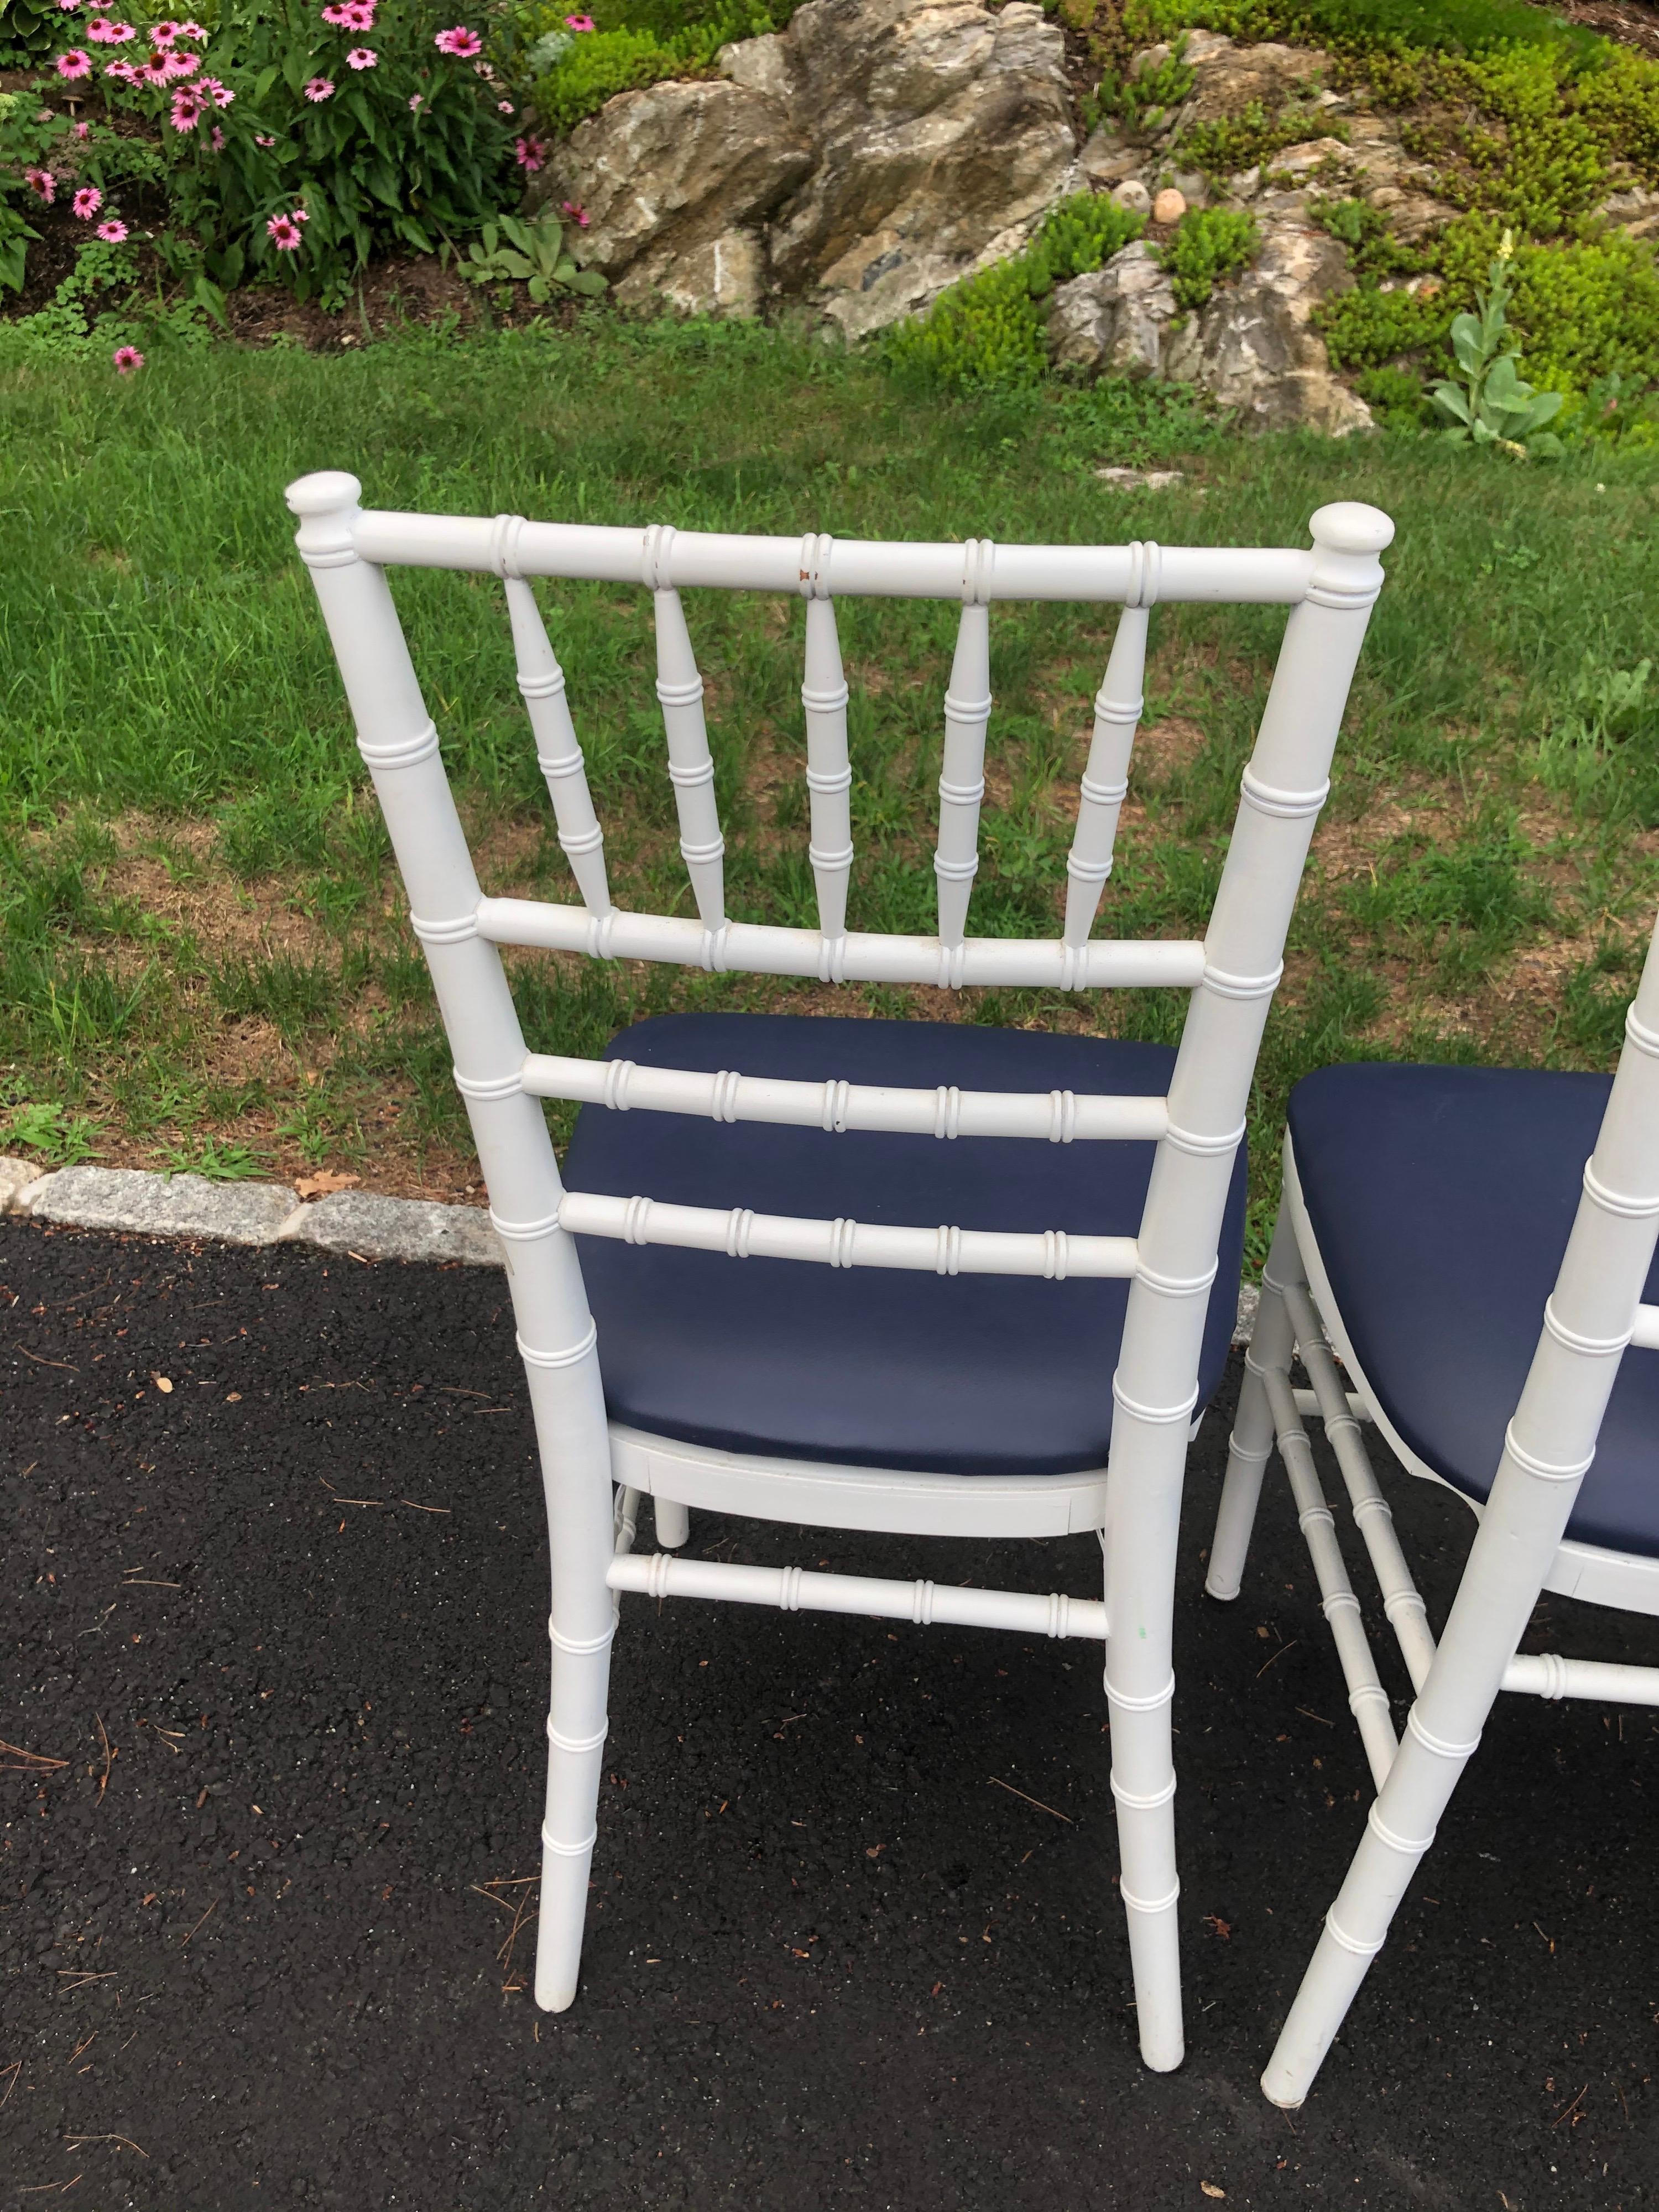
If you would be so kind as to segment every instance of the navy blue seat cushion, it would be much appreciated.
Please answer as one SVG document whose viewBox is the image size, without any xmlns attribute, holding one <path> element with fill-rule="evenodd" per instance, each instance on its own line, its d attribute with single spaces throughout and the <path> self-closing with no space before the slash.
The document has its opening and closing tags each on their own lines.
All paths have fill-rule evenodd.
<svg viewBox="0 0 1659 2212">
<path fill-rule="evenodd" d="M 1334 1066 L 1306 1077 L 1291 1093 L 1289 1123 L 1297 1173 L 1343 1330 L 1384 1415 L 1409 1449 L 1450 1485 L 1478 1501 L 1486 1498 L 1539 1336 L 1611 1086 L 1611 1078 L 1579 1073 L 1377 1064 Z M 1659 1556 L 1659 1356 L 1640 1351 L 1627 1354 L 1567 1533 L 1574 1540 Z M 1659 1266 L 1644 1295 L 1659 1299 Z"/>
<path fill-rule="evenodd" d="M 937 1275 L 723 1255 L 587 1237 L 580 1241 L 611 1419 L 648 1431 L 738 1453 L 974 1475 L 1053 1474 L 1103 1465 L 1110 1434 L 1113 1377 L 1127 1303 L 1127 1283 Z M 572 1189 L 710 1206 L 886 1224 L 1135 1235 L 1155 1150 L 1152 1143 L 957 1139 L 737 1124 L 588 1105 L 580 1111 L 565 1168 Z M 859 1085 L 1144 1095 L 1166 1092 L 1175 1055 L 1161 1047 L 964 1024 L 690 1013 L 647 1020 L 619 1034 L 606 1054 L 648 1065 Z M 1245 1174 L 1242 1156 L 1232 1185 L 1204 1346 L 1200 1404 L 1216 1389 L 1231 1338 L 1242 1252 Z"/>
</svg>

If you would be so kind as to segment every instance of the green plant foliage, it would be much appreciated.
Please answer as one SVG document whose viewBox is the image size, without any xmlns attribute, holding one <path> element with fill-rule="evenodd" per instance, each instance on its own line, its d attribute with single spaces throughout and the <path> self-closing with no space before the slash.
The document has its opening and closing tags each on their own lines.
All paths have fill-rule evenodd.
<svg viewBox="0 0 1659 2212">
<path fill-rule="evenodd" d="M 1261 246 L 1260 230 L 1253 216 L 1245 212 L 1224 210 L 1194 209 L 1183 216 L 1169 242 L 1158 250 L 1161 264 L 1170 272 L 1176 306 L 1186 312 L 1199 309 L 1209 301 L 1216 283 L 1249 265 Z"/>
<path fill-rule="evenodd" d="M 1402 289 L 1384 292 L 1373 283 L 1363 283 L 1352 291 L 1338 295 L 1316 307 L 1311 319 L 1324 338 L 1333 367 L 1342 371 L 1376 368 L 1443 343 L 1449 329 L 1453 309 L 1441 288 L 1413 294 Z"/>
<path fill-rule="evenodd" d="M 1137 38 L 1164 38 L 1183 27 L 1206 27 L 1247 40 L 1278 40 L 1322 45 L 1334 49 L 1388 47 L 1480 54 L 1509 46 L 1534 46 L 1569 54 L 1584 64 L 1594 58 L 1600 43 L 1594 36 L 1520 0 L 1132 0 L 1124 15 Z"/>
<path fill-rule="evenodd" d="M 39 1154 L 53 1167 L 71 1166 L 93 1157 L 94 1127 L 88 1117 L 70 1115 L 60 1104 L 34 1102 L 15 1105 L 0 1122 L 0 1148 L 19 1147 Z"/>
<path fill-rule="evenodd" d="M 1443 380 L 1433 387 L 1431 398 L 1454 426 L 1443 434 L 1452 441 L 1497 447 L 1518 456 L 1558 457 L 1562 450 L 1559 438 L 1543 428 L 1562 408 L 1562 395 L 1553 392 L 1539 393 L 1518 375 L 1516 343 L 1508 327 L 1507 310 L 1512 291 L 1512 239 L 1507 232 L 1489 268 L 1487 289 L 1477 295 L 1477 312 L 1454 318 L 1449 336 L 1460 378 Z"/>
<path fill-rule="evenodd" d="M 925 319 L 908 320 L 887 337 L 887 356 L 895 365 L 958 392 L 987 386 L 1035 384 L 1047 368 L 1042 301 L 1054 286 L 1099 267 L 1145 230 L 1145 218 L 1103 196 L 1081 194 L 1056 207 L 1026 253 L 969 277 L 945 292 Z"/>
<path fill-rule="evenodd" d="M 660 0 L 657 5 L 629 6 L 625 21 L 608 23 L 605 12 L 595 10 L 592 32 L 572 33 L 564 28 L 563 10 L 540 9 L 521 25 L 520 37 L 528 36 L 525 52 L 533 66 L 541 56 L 548 64 L 537 70 L 532 94 L 538 119 L 554 131 L 567 132 L 617 93 L 666 79 L 709 74 L 721 46 L 778 28 L 777 15 L 761 0 L 721 0 L 712 7 L 676 6 Z"/>
<path fill-rule="evenodd" d="M 1310 218 L 1349 249 L 1349 264 L 1358 276 L 1377 278 L 1419 273 L 1430 266 L 1431 258 L 1420 249 L 1405 245 L 1392 234 L 1382 215 L 1365 201 L 1355 198 L 1339 200 L 1315 198 L 1309 204 Z"/>
<path fill-rule="evenodd" d="M 1566 791 L 1584 811 L 1634 819 L 1645 828 L 1659 818 L 1659 685 L 1652 685 L 1653 661 L 1645 657 L 1631 668 L 1620 668 L 1586 652 L 1568 699 L 1539 742 L 1539 773 L 1547 785 Z"/>
<path fill-rule="evenodd" d="M 1213 179 L 1224 179 L 1266 163 L 1282 149 L 1319 137 L 1346 137 L 1346 126 L 1303 109 L 1288 108 L 1270 118 L 1262 102 L 1257 99 L 1236 115 L 1193 125 L 1182 133 L 1172 154 L 1181 165 L 1194 167 Z"/>
<path fill-rule="evenodd" d="M 1156 128 L 1168 109 L 1178 106 L 1190 90 L 1194 78 L 1184 60 L 1187 40 L 1177 36 L 1168 53 L 1156 64 L 1131 70 L 1121 76 L 1110 69 L 1104 72 L 1088 106 L 1085 119 L 1091 125 L 1111 118 L 1127 132 Z"/>
<path fill-rule="evenodd" d="M 59 41 L 64 15 L 55 0 L 6 0 L 0 12 L 0 68 L 25 68 L 36 65 Z"/>
<path fill-rule="evenodd" d="M 472 243 L 461 272 L 475 284 L 524 283 L 532 301 L 545 305 L 557 290 L 596 296 L 607 289 L 605 279 L 598 271 L 580 270 L 566 247 L 564 226 L 556 216 L 545 213 L 538 219 L 526 222 L 507 215 L 485 223 L 478 239 Z"/>
</svg>

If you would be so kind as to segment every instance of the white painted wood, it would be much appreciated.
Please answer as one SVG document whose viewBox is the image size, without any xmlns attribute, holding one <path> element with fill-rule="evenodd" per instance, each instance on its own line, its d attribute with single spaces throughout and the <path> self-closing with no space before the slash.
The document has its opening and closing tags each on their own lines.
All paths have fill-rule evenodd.
<svg viewBox="0 0 1659 2212">
<path fill-rule="evenodd" d="M 667 1550 L 678 1550 L 690 1540 L 689 1514 L 684 1504 L 665 1497 L 654 1499 L 653 1509 L 658 1544 Z"/>
<path fill-rule="evenodd" d="M 997 1274 L 1053 1280 L 1120 1279 L 1133 1274 L 1136 1263 L 1135 1239 L 1052 1232 L 981 1232 L 944 1224 L 936 1229 L 768 1215 L 741 1207 L 725 1211 L 567 1190 L 558 1208 L 561 1225 L 573 1234 L 605 1237 L 638 1245 L 658 1244 L 723 1253 L 732 1258 L 791 1259 L 843 1268 L 878 1267 L 946 1275 Z"/>
<path fill-rule="evenodd" d="M 509 572 L 503 580 L 515 648 L 519 684 L 537 744 L 538 758 L 553 806 L 559 840 L 588 912 L 601 916 L 611 911 L 601 830 L 590 793 L 584 760 L 569 709 L 563 672 L 555 655 L 529 583 Z"/>
<path fill-rule="evenodd" d="M 703 683 L 695 659 L 679 593 L 657 583 L 665 566 L 672 532 L 648 531 L 645 555 L 646 580 L 653 586 L 658 671 L 656 690 L 662 713 L 668 751 L 668 772 L 674 787 L 680 827 L 680 844 L 704 932 L 715 936 L 724 928 L 723 842 L 714 792 L 714 772 L 703 709 Z"/>
<path fill-rule="evenodd" d="M 612 1589 L 658 1598 L 689 1596 L 767 1605 L 787 1611 L 823 1611 L 906 1620 L 920 1625 L 942 1624 L 998 1628 L 1015 1632 L 1103 1641 L 1106 1635 L 1106 1607 L 1099 1601 L 919 1582 L 907 1583 L 784 1568 L 777 1569 L 635 1553 L 616 1556 L 608 1574 Z"/>
<path fill-rule="evenodd" d="M 1065 943 L 1079 948 L 1088 941 L 1114 862 L 1115 840 L 1127 782 L 1133 742 L 1144 704 L 1143 691 L 1149 612 L 1146 605 L 1127 605 L 1121 616 L 1105 676 L 1094 703 L 1095 720 L 1088 761 L 1080 785 L 1078 820 L 1066 867 L 1068 879 L 1064 928 Z"/>
<path fill-rule="evenodd" d="M 1538 1598 L 1568 1551 L 1588 1556 L 1595 1547 L 1565 1544 L 1565 1534 L 1624 1355 L 1650 1331 L 1642 1294 L 1659 1236 L 1659 937 L 1655 938 L 1626 1024 L 1626 1042 L 1539 1341 L 1443 1637 L 1437 1646 L 1331 1355 L 1328 1329 L 1386 1437 L 1394 1434 L 1351 1354 L 1306 1213 L 1287 1138 L 1285 1201 L 1274 1243 L 1275 1299 L 1291 1324 L 1254 1355 L 1316 1571 L 1379 1790 L 1358 1847 L 1261 2081 L 1266 2095 L 1282 2106 L 1302 2103 L 1389 1928 L 1501 1691 L 1659 1705 L 1659 1670 L 1516 1651 Z M 1308 1510 L 1316 1480 L 1287 1372 L 1293 1349 L 1304 1358 L 1417 1695 L 1395 1754 L 1384 1759 L 1376 1721 L 1359 1706 L 1376 1680 L 1355 1600 L 1329 1600 L 1349 1587 L 1329 1510 Z M 1224 1507 L 1233 1589 L 1249 1529 L 1241 1493 Z M 1632 1609 L 1651 1610 L 1652 1576 L 1632 1577 Z M 1635 1563 L 1617 1553 L 1608 1559 L 1611 1589 Z"/>
<path fill-rule="evenodd" d="M 821 980 L 830 980 L 836 965 L 831 949 L 845 937 L 848 897 L 854 854 L 850 815 L 851 772 L 847 721 L 848 691 L 842 665 L 833 601 L 816 593 L 806 600 L 804 679 L 801 693 L 806 735 L 811 838 L 809 858 L 814 874 L 823 951 L 819 970 Z M 830 541 L 812 539 L 803 555 L 804 572 L 811 557 L 814 574 L 817 564 L 817 547 Z"/>
<path fill-rule="evenodd" d="M 937 888 L 939 936 L 940 945 L 954 949 L 963 942 L 973 879 L 978 866 L 978 828 L 984 789 L 985 742 L 992 702 L 990 690 L 988 593 L 994 550 L 988 542 L 969 540 L 964 548 L 963 600 L 949 687 L 945 698 L 943 768 L 939 787 L 940 812 L 934 867 Z"/>
<path fill-rule="evenodd" d="M 1161 547 L 1155 598 L 1163 603 L 1300 605 L 1306 597 L 1316 561 L 1305 550 Z M 1127 603 L 1135 593 L 1144 563 L 1137 546 L 1053 547 L 998 545 L 990 600 Z M 879 543 L 835 538 L 817 580 L 826 595 L 959 599 L 964 550 L 961 544 Z M 797 595 L 810 580 L 803 572 L 801 538 L 744 537 L 677 531 L 661 572 L 665 588 L 709 587 Z M 353 522 L 353 544 L 360 559 L 380 565 L 439 568 L 463 572 L 500 573 L 495 520 L 368 510 Z M 641 529 L 527 521 L 518 532 L 514 560 L 522 576 L 639 583 L 647 532 Z"/>
<path fill-rule="evenodd" d="M 537 1998 L 557 2008 L 575 1990 L 617 1587 L 754 1595 L 751 1571 L 633 1554 L 639 1492 L 656 1497 L 659 1542 L 684 1541 L 688 1504 L 865 1528 L 1035 1534 L 1092 1528 L 1107 1551 L 1107 1604 L 1071 1601 L 1068 1618 L 1115 1626 L 1105 1651 L 1122 1880 L 1143 2057 L 1164 2069 L 1182 2056 L 1170 1748 L 1170 1625 L 1182 1470 L 1196 1410 L 1198 1361 L 1222 1218 L 1259 1040 L 1340 719 L 1392 526 L 1372 508 L 1335 505 L 1313 518 L 1314 550 L 890 545 L 360 513 L 355 479 L 325 475 L 289 492 L 434 977 L 507 1255 L 542 1448 L 554 1566 L 554 1677 Z M 605 1428 L 598 1359 L 572 1238 L 578 1232 L 831 1264 L 1131 1279 L 1108 1469 L 1015 1483 L 744 1459 Z M 804 978 L 967 988 L 1178 988 L 1194 994 L 1167 1101 L 786 1084 L 526 1055 L 495 948 L 502 944 Z M 697 919 L 620 912 L 595 869 L 577 870 L 583 908 L 481 896 L 383 578 L 386 562 L 494 572 L 507 584 L 526 693 L 574 866 L 597 832 L 553 660 L 526 580 L 540 574 L 632 584 L 653 596 L 660 704 Z M 826 1222 L 561 1191 L 538 1100 L 550 1095 L 760 1121 L 1054 1140 L 1155 1138 L 1158 1149 L 1139 1237 Z M 1213 915 L 1202 944 L 1090 940 L 1117 816 L 1111 795 L 1139 712 L 1147 609 L 1160 599 L 1286 604 L 1291 611 Z M 1043 942 L 967 937 L 991 693 L 989 605 L 1018 600 L 1118 601 L 1127 607 L 1102 692 L 1074 853 L 1066 933 Z M 702 689 L 679 594 L 689 587 L 788 592 L 807 601 L 804 699 L 818 929 L 728 921 Z M 845 689 L 832 600 L 850 593 L 955 600 L 962 608 L 945 715 L 934 939 L 847 930 L 851 856 Z M 897 1605 L 1025 1628 L 1061 1600 L 892 1586 L 781 1574 L 782 1601 Z"/>
<path fill-rule="evenodd" d="M 578 908 L 516 899 L 480 897 L 471 916 L 479 934 L 495 943 L 580 952 L 599 958 L 635 959 L 701 967 L 712 972 L 755 972 L 831 981 L 920 984 L 954 989 L 969 987 L 1091 989 L 1117 988 L 1192 988 L 1204 974 L 1204 947 L 1188 940 L 1099 940 L 1075 949 L 1058 940 L 973 938 L 953 948 L 931 938 L 848 933 L 830 946 L 830 973 L 824 974 L 826 942 L 816 930 L 728 922 L 718 932 L 688 919 L 635 914 L 618 909 L 598 918 Z"/>
<path fill-rule="evenodd" d="M 826 1132 L 873 1131 L 929 1135 L 945 1142 L 961 1137 L 1002 1136 L 1054 1141 L 1158 1140 L 1168 1127 L 1167 1104 L 1164 1097 L 1073 1093 L 992 1093 L 943 1086 L 930 1090 L 857 1085 L 835 1080 L 817 1084 L 720 1073 L 655 1068 L 621 1059 L 600 1061 L 531 1054 L 525 1060 L 523 1087 L 535 1096 L 580 1101 L 618 1110 L 650 1110 L 695 1115 L 729 1122 L 760 1122 L 819 1128 Z"/>
</svg>

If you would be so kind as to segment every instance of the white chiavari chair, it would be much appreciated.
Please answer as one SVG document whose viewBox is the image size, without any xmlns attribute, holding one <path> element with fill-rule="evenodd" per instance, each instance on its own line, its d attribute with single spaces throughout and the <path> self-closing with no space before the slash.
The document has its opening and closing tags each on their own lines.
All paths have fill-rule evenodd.
<svg viewBox="0 0 1659 2212">
<path fill-rule="evenodd" d="M 1659 1614 L 1659 1273 L 1652 1267 L 1659 1218 L 1659 951 L 1651 945 L 1614 1077 L 1468 1067 L 1364 1064 L 1319 1070 L 1292 1090 L 1285 1152 L 1285 1188 L 1236 1422 L 1206 1586 L 1224 1601 L 1237 1595 L 1266 1462 L 1276 1444 L 1288 1476 L 1376 1790 L 1365 1831 L 1261 2081 L 1267 2097 L 1285 2107 L 1303 2102 L 1376 1954 L 1501 1691 L 1659 1706 L 1659 1668 L 1516 1650 L 1542 1590 L 1644 1614 Z M 1455 1597 L 1437 1644 L 1360 1431 L 1373 1423 L 1407 1470 L 1449 1486 L 1480 1516 Z M 1322 1419 L 1414 1695 L 1398 1738 L 1303 1421 Z M 1298 1352 L 1312 1389 L 1293 1389 L 1290 1369 Z"/>
<path fill-rule="evenodd" d="M 1302 870 L 1392 525 L 1373 508 L 1339 503 L 1314 516 L 1312 550 L 854 543 L 363 512 L 356 478 L 324 472 L 288 494 L 426 954 L 504 1248 L 544 1469 L 552 1559 L 552 1680 L 536 2000 L 556 2011 L 574 1997 L 593 1845 L 611 1645 L 620 1593 L 690 1595 L 1088 1638 L 1104 1643 L 1121 1874 L 1144 2057 L 1163 2069 L 1182 2057 L 1170 1726 L 1172 1589 L 1185 1449 L 1226 1354 L 1240 1259 L 1246 1097 Z M 1095 939 L 1140 703 L 1149 608 L 1158 601 L 1279 603 L 1291 612 L 1216 902 L 1202 942 Z M 636 1024 L 598 1062 L 526 1052 L 498 946 L 823 981 L 1069 989 L 1171 986 L 1192 994 L 1178 1051 L 978 1026 L 702 1014 Z M 968 935 L 991 697 L 991 606 L 1010 599 L 1121 605 L 1081 791 L 1060 934 L 1042 941 Z M 529 718 L 581 904 L 502 899 L 481 891 L 386 578 L 398 563 L 501 577 Z M 805 753 L 817 929 L 730 920 L 701 680 L 681 594 L 687 586 L 790 595 L 804 601 Z M 945 717 L 933 937 L 849 930 L 850 773 L 836 600 L 863 593 L 961 605 Z M 695 917 L 627 912 L 614 903 L 568 695 L 529 579 L 632 584 L 654 608 L 658 691 Z M 677 1559 L 692 1506 L 817 1526 L 964 1535 L 1098 1533 L 1106 1558 L 1104 1601 Z M 540 1102 L 584 1101 L 562 1181 Z M 653 1495 L 659 1552 L 634 1553 L 640 1496 Z"/>
</svg>

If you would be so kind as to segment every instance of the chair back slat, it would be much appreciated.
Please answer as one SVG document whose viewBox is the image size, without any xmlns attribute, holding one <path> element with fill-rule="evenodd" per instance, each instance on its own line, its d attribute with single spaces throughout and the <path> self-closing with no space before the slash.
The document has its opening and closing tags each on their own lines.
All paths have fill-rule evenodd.
<svg viewBox="0 0 1659 2212">
<path fill-rule="evenodd" d="M 826 595 L 806 599 L 805 665 L 801 695 L 805 724 L 811 830 L 809 855 L 816 886 L 821 938 L 828 946 L 845 936 L 848 886 L 854 854 L 850 818 L 851 773 L 847 722 L 848 692 L 842 659 L 834 604 Z"/>
<path fill-rule="evenodd" d="M 935 860 L 939 938 L 943 947 L 957 947 L 963 942 L 973 881 L 978 867 L 978 830 L 983 794 L 986 737 L 991 708 L 988 605 L 981 600 L 968 600 L 963 606 L 945 706 L 945 735 L 942 771 L 939 785 L 940 811 Z M 976 551 L 991 552 L 970 541 L 965 550 L 969 574 L 975 570 Z"/>
<path fill-rule="evenodd" d="M 1094 702 L 1094 724 L 1088 760 L 1081 782 L 1076 830 L 1066 863 L 1067 884 L 1063 940 L 1070 946 L 1081 946 L 1088 941 L 1114 862 L 1115 841 L 1122 804 L 1127 795 L 1130 759 L 1142 708 L 1149 609 L 1127 605 L 1120 617 L 1104 678 Z"/>
<path fill-rule="evenodd" d="M 600 916 L 611 910 L 601 828 L 591 798 L 584 759 L 570 714 L 564 674 L 554 653 L 531 586 L 520 576 L 503 580 L 514 645 L 519 684 L 537 745 L 538 758 L 552 804 L 560 842 L 588 911 Z"/>
<path fill-rule="evenodd" d="M 679 593 L 672 588 L 653 592 L 658 670 L 656 685 L 667 744 L 669 775 L 674 786 L 680 830 L 680 846 L 704 931 L 717 933 L 725 925 L 723 866 L 724 847 L 714 792 L 714 768 L 709 747 L 703 705 L 703 683 L 696 664 Z"/>
</svg>

